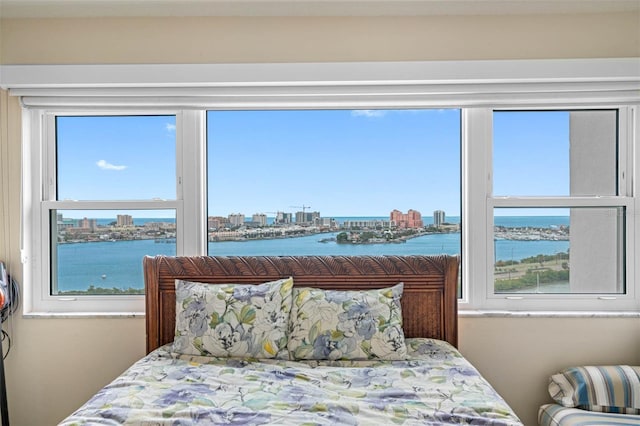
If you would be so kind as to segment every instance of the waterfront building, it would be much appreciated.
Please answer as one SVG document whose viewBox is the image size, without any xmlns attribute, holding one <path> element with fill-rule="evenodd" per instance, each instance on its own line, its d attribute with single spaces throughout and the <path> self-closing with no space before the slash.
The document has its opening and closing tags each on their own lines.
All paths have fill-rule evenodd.
<svg viewBox="0 0 640 426">
<path fill-rule="evenodd" d="M 391 224 L 399 228 L 420 228 L 424 226 L 423 219 L 422 221 L 421 213 L 415 210 L 411 209 L 405 214 L 395 208 L 390 214 L 390 220 Z"/>
<path fill-rule="evenodd" d="M 244 225 L 245 219 L 245 215 L 241 213 L 237 213 L 233 214 L 230 214 L 228 217 L 229 223 L 233 226 L 240 226 Z"/>
<path fill-rule="evenodd" d="M 435 210 L 433 213 L 433 223 L 436 228 L 438 228 L 442 226 L 445 222 L 445 212 L 442 210 Z"/>
<path fill-rule="evenodd" d="M 315 222 L 316 226 L 322 227 L 325 228 L 332 228 L 336 227 L 336 223 L 335 219 L 326 217 L 318 217 Z"/>
<path fill-rule="evenodd" d="M 174 230 L 176 229 L 176 225 L 175 223 L 167 222 L 147 222 L 144 226 L 145 229 L 155 231 L 170 230 Z"/>
<path fill-rule="evenodd" d="M 320 213 L 316 211 L 317 212 L 310 212 L 298 211 L 300 212 L 296 212 L 295 220 L 297 224 L 304 223 L 314 223 L 315 220 L 320 218 Z"/>
<path fill-rule="evenodd" d="M 253 222 L 255 226 L 266 226 L 267 224 L 267 218 L 266 214 L 262 213 L 256 213 L 252 215 L 252 222 Z"/>
<path fill-rule="evenodd" d="M 344 221 L 341 227 L 347 229 L 385 229 L 390 227 L 391 222 L 385 220 L 375 219 L 373 220 L 348 220 Z"/>
<path fill-rule="evenodd" d="M 117 217 L 117 226 L 120 227 L 129 227 L 134 226 L 133 217 L 130 215 L 122 214 L 118 214 Z"/>
<path fill-rule="evenodd" d="M 207 225 L 209 230 L 215 229 L 224 228 L 227 223 L 228 225 L 228 219 L 220 216 L 209 216 L 207 220 Z"/>
<path fill-rule="evenodd" d="M 217 231 L 209 233 L 209 241 L 230 241 L 237 240 L 242 238 L 242 234 L 237 231 Z"/>
<path fill-rule="evenodd" d="M 57 213 L 57 226 L 58 230 L 61 230 L 71 228 L 75 226 L 75 221 L 72 219 L 65 219 L 61 213 Z"/>
<path fill-rule="evenodd" d="M 278 211 L 276 215 L 275 222 L 277 224 L 288 224 L 292 223 L 292 213 L 287 213 Z"/>
<path fill-rule="evenodd" d="M 95 232 L 97 228 L 97 220 L 95 219 L 89 219 L 85 217 L 78 222 L 78 228 L 86 229 L 90 232 Z"/>
</svg>

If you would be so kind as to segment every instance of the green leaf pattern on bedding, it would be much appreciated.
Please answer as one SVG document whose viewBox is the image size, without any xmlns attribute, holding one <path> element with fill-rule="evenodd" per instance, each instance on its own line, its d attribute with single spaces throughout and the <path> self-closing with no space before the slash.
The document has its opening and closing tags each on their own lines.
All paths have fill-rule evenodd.
<svg viewBox="0 0 640 426">
<path fill-rule="evenodd" d="M 406 425 L 463 424 L 486 425 L 522 425 L 505 402 L 457 350 L 445 342 L 429 339 L 407 339 L 408 359 L 399 361 L 367 360 L 324 360 L 292 361 L 273 359 L 260 360 L 182 355 L 170 352 L 171 344 L 156 350 L 138 362 L 64 421 L 60 425 L 109 424 L 197 425 L 204 424 L 247 425 Z"/>
<path fill-rule="evenodd" d="M 288 339 L 287 333 L 293 283 L 293 279 L 289 278 L 257 285 L 222 284 L 218 285 L 206 284 L 177 280 L 176 285 L 176 336 L 172 347 L 175 352 L 190 355 L 243 357 L 254 358 L 288 358 L 286 347 Z"/>
<path fill-rule="evenodd" d="M 342 359 L 357 360 L 376 359 L 397 360 L 406 358 L 406 348 L 402 324 L 401 300 L 404 285 L 400 283 L 392 287 L 382 289 L 362 291 L 339 291 L 305 287 L 293 289 L 293 304 L 291 310 L 288 348 L 291 359 Z"/>
</svg>

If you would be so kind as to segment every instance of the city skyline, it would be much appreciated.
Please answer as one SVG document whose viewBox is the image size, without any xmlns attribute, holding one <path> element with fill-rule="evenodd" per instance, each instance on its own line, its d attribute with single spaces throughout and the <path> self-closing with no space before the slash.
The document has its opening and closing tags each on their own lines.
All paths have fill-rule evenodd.
<svg viewBox="0 0 640 426">
<path fill-rule="evenodd" d="M 60 210 L 57 215 L 59 220 L 70 220 L 74 221 L 91 220 L 111 220 L 117 222 L 122 217 L 133 220 L 140 219 L 149 220 L 154 219 L 175 221 L 175 218 L 167 217 L 155 217 L 148 215 L 136 215 L 139 211 L 107 210 L 96 210 L 103 214 L 106 212 L 112 212 L 113 216 L 104 215 L 100 217 L 88 215 L 84 215 L 80 217 L 65 215 L 64 213 L 72 212 L 77 213 L 79 212 L 84 213 L 92 212 L 85 210 Z M 319 212 L 313 211 L 306 214 L 317 213 L 322 218 L 379 218 L 391 218 L 393 211 L 386 215 L 347 216 L 327 216 L 323 215 Z M 256 213 L 248 214 L 241 212 L 232 212 L 226 215 L 214 216 L 208 216 L 208 219 L 217 218 L 228 218 L 239 215 L 244 216 L 245 222 L 249 222 L 253 216 L 264 215 L 261 213 Z M 444 213 L 442 210 L 435 210 L 432 215 L 425 215 L 414 209 L 409 209 L 419 213 L 424 218 L 434 218 L 437 213 Z M 289 214 L 294 220 L 297 214 L 301 214 L 301 211 L 290 211 L 288 212 L 277 212 L 280 213 Z M 268 219 L 275 219 L 277 215 L 270 215 L 264 214 Z M 459 218 L 459 216 L 454 215 L 453 218 Z M 443 216 L 450 217 L 450 216 L 443 214 Z M 149 210 L 144 211 L 149 212 Z"/>
</svg>

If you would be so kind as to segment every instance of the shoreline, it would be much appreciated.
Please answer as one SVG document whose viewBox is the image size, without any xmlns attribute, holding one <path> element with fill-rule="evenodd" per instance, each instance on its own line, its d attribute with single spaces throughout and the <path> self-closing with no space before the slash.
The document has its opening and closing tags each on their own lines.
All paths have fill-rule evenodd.
<svg viewBox="0 0 640 426">
<path fill-rule="evenodd" d="M 538 228 L 531 228 L 528 233 L 520 231 L 521 228 L 506 228 L 510 231 L 501 231 L 495 233 L 494 241 L 515 241 L 526 242 L 549 241 L 569 241 L 569 233 L 540 232 Z M 347 231 L 329 230 L 285 235 L 273 235 L 257 237 L 241 237 L 208 239 L 207 243 L 243 242 L 274 240 L 291 239 L 300 238 L 317 235 L 346 232 Z M 373 241 L 346 241 L 338 242 L 335 237 L 318 240 L 317 242 L 322 243 L 335 242 L 338 244 L 351 244 L 355 245 L 374 244 L 393 244 L 402 243 L 415 238 L 433 235 L 452 234 L 460 234 L 460 231 L 443 231 L 441 232 L 419 232 L 415 234 L 400 236 L 394 239 L 387 240 L 383 239 L 376 239 Z M 157 243 L 170 243 L 176 241 L 175 237 L 149 237 L 147 238 L 113 239 L 80 239 L 56 242 L 59 245 L 64 245 L 94 243 L 113 243 L 137 241 L 148 241 L 153 240 Z M 370 232 L 368 231 L 349 231 L 355 233 Z M 519 232 L 512 231 L 512 229 Z"/>
</svg>

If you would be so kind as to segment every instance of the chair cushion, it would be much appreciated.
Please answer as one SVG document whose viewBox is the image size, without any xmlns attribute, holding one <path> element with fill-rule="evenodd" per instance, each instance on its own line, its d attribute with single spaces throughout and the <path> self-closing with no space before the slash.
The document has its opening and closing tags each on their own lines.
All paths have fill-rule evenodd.
<svg viewBox="0 0 640 426">
<path fill-rule="evenodd" d="M 538 414 L 538 418 L 539 426 L 576 426 L 595 425 L 593 426 L 608 425 L 624 426 L 631 425 L 640 425 L 640 415 L 621 414 L 593 412 L 575 408 L 570 408 L 555 404 L 547 404 L 540 407 Z"/>
<path fill-rule="evenodd" d="M 569 368 L 551 376 L 549 382 L 549 392 L 552 398 L 559 404 L 566 407 L 573 407 L 591 411 L 628 414 L 640 414 L 640 367 L 635 367 L 623 365 L 615 366 L 585 366 Z"/>
</svg>

